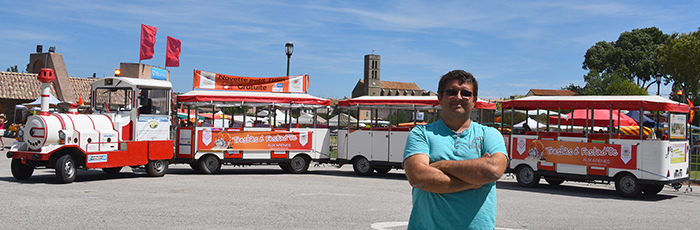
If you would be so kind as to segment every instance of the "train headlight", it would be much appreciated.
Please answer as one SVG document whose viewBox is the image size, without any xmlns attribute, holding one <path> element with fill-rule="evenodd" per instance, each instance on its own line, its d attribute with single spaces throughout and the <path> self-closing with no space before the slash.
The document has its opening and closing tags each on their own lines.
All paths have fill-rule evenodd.
<svg viewBox="0 0 700 230">
<path fill-rule="evenodd" d="M 17 140 L 18 142 L 22 142 L 24 141 L 23 139 L 24 133 L 23 129 L 19 129 L 17 132 Z"/>
<path fill-rule="evenodd" d="M 65 144 L 66 140 L 66 135 L 64 131 L 63 130 L 59 130 L 58 133 L 59 141 L 58 139 L 58 144 Z"/>
</svg>

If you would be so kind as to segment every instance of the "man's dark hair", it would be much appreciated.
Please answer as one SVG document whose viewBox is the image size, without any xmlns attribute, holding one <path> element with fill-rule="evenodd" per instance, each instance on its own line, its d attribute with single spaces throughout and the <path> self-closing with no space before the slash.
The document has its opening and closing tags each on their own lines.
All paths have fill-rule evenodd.
<svg viewBox="0 0 700 230">
<path fill-rule="evenodd" d="M 452 70 L 441 77 L 438 87 L 438 94 L 441 95 L 444 93 L 446 85 L 453 80 L 458 80 L 460 84 L 468 83 L 472 85 L 473 92 L 473 97 L 477 98 L 478 94 L 478 83 L 472 74 L 463 70 Z"/>
</svg>

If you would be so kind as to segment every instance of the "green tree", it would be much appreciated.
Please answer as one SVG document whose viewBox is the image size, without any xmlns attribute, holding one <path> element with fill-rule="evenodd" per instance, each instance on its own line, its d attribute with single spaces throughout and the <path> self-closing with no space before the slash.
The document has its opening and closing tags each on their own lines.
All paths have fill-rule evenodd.
<svg viewBox="0 0 700 230">
<path fill-rule="evenodd" d="M 19 66 L 15 65 L 13 66 L 12 66 L 6 69 L 8 70 L 5 71 L 10 72 L 18 72 L 18 67 Z"/>
<path fill-rule="evenodd" d="M 412 116 L 407 111 L 403 110 L 397 110 L 385 117 L 385 120 L 389 121 L 392 125 L 398 125 L 399 123 L 403 123 L 407 122 L 412 121 Z"/>
<path fill-rule="evenodd" d="M 575 92 L 580 95 L 583 95 L 583 87 L 576 85 L 572 83 L 571 83 L 565 87 L 560 88 L 563 90 L 569 90 Z"/>
<path fill-rule="evenodd" d="M 605 95 L 648 95 L 647 89 L 641 88 L 636 84 L 620 76 L 613 74 L 611 78 L 606 79 L 610 82 L 606 85 Z"/>
<path fill-rule="evenodd" d="M 502 123 L 506 126 L 510 126 L 512 121 L 514 125 L 515 124 L 519 123 L 525 120 L 528 117 L 523 113 L 517 112 L 513 113 L 509 110 L 507 110 L 502 113 L 502 117 L 501 119 Z"/>
<path fill-rule="evenodd" d="M 667 85 L 669 81 L 673 81 L 672 89 L 674 90 L 671 96 L 672 99 L 682 102 L 686 102 L 684 98 L 689 98 L 696 105 L 700 104 L 700 100 L 696 96 L 698 93 L 700 81 L 700 27 L 696 32 L 678 34 L 673 34 L 667 43 L 658 47 L 656 57 L 661 65 L 661 71 L 667 75 L 665 81 Z M 684 95 L 680 97 L 674 94 L 679 89 L 683 91 Z"/>
<path fill-rule="evenodd" d="M 622 32 L 617 41 L 611 42 L 600 41 L 586 51 L 582 68 L 588 70 L 594 71 L 603 75 L 616 73 L 630 81 L 634 81 L 643 88 L 646 89 L 654 83 L 655 76 L 659 69 L 659 65 L 654 58 L 657 48 L 669 39 L 670 35 L 665 34 L 656 27 L 649 27 L 651 28 L 635 29 L 630 32 Z"/>
<path fill-rule="evenodd" d="M 582 88 L 582 92 L 581 95 L 606 95 L 605 90 L 606 86 L 604 81 L 605 81 L 604 77 L 596 71 L 595 70 L 591 70 L 588 74 L 584 76 L 584 80 L 587 84 Z"/>
<path fill-rule="evenodd" d="M 246 111 L 245 107 L 220 107 L 222 108 L 217 108 L 223 113 L 227 115 L 230 115 L 232 112 L 233 110 L 233 114 L 244 114 Z"/>
<path fill-rule="evenodd" d="M 586 84 L 582 89 L 582 95 L 648 95 L 647 89 L 640 87 L 624 77 L 619 73 L 606 73 L 600 74 L 593 70 L 583 77 L 586 83 Z"/>
</svg>

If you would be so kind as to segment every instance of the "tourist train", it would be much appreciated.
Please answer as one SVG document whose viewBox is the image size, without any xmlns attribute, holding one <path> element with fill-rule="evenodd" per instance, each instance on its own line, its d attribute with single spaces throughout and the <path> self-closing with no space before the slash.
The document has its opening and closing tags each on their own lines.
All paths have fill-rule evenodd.
<svg viewBox="0 0 700 230">
<path fill-rule="evenodd" d="M 41 113 L 27 118 L 26 124 L 7 153 L 13 176 L 20 180 L 29 179 L 37 168 L 54 168 L 58 182 L 69 183 L 75 181 L 77 169 L 100 169 L 109 174 L 119 173 L 123 167 L 143 168 L 149 176 L 164 176 L 170 164 L 188 164 L 197 172 L 210 174 L 218 172 L 223 165 L 279 165 L 282 170 L 293 173 L 305 173 L 312 163 L 337 165 L 351 164 L 358 175 L 384 174 L 393 169 L 402 169 L 403 149 L 411 127 L 439 119 L 441 108 L 436 96 L 364 96 L 338 101 L 338 107 L 330 108 L 330 100 L 306 94 L 308 75 L 287 76 L 268 81 L 263 78 L 248 79 L 196 70 L 193 90 L 173 98 L 171 82 L 164 80 L 116 76 L 98 79 L 91 84 L 90 114 L 78 114 L 74 104 L 68 113 L 49 113 L 49 85 L 55 78 L 53 69 L 41 69 L 37 79 L 42 82 Z M 689 106 L 657 96 L 570 96 L 562 97 L 532 96 L 503 102 L 501 112 L 521 110 L 605 110 L 611 115 L 621 110 L 652 111 L 666 112 L 670 117 L 665 125 L 669 133 L 669 139 L 655 138 L 643 132 L 636 135 L 622 135 L 615 130 L 622 130 L 621 122 L 611 118 L 602 124 L 591 116 L 549 120 L 546 128 L 517 134 L 504 129 L 503 134 L 510 160 L 507 172 L 515 173 L 519 184 L 528 187 L 536 186 L 542 177 L 551 185 L 560 185 L 563 181 L 606 182 L 614 181 L 618 192 L 624 197 L 635 197 L 642 193 L 656 194 L 667 184 L 676 188 L 689 179 L 689 160 L 690 144 L 686 137 Z M 472 115 L 476 122 L 493 121 L 496 104 L 478 100 Z M 413 122 L 398 125 L 388 116 L 402 110 Z M 364 121 L 356 120 L 343 112 L 364 114 L 370 118 Z M 264 89 L 265 92 L 237 91 L 248 86 Z M 330 114 L 332 108 L 336 117 L 323 121 L 319 113 Z M 593 133 L 603 126 L 608 133 Z M 300 111 L 307 111 L 311 116 L 301 116 Z M 238 82 L 216 82 L 221 79 Z M 253 110 L 256 116 L 246 116 Z"/>
</svg>

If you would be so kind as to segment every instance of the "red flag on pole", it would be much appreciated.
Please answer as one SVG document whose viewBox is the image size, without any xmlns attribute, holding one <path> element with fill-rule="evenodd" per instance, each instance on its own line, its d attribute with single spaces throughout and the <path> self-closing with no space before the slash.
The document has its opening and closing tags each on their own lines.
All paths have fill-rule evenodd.
<svg viewBox="0 0 700 230">
<path fill-rule="evenodd" d="M 167 38 L 167 45 L 166 62 L 165 66 L 168 67 L 179 67 L 179 58 L 181 51 L 181 44 L 180 40 L 169 36 Z"/>
<path fill-rule="evenodd" d="M 142 24 L 141 25 L 141 32 L 140 55 L 140 60 L 152 59 L 154 53 L 155 37 L 157 30 L 155 27 L 150 26 Z"/>
</svg>

